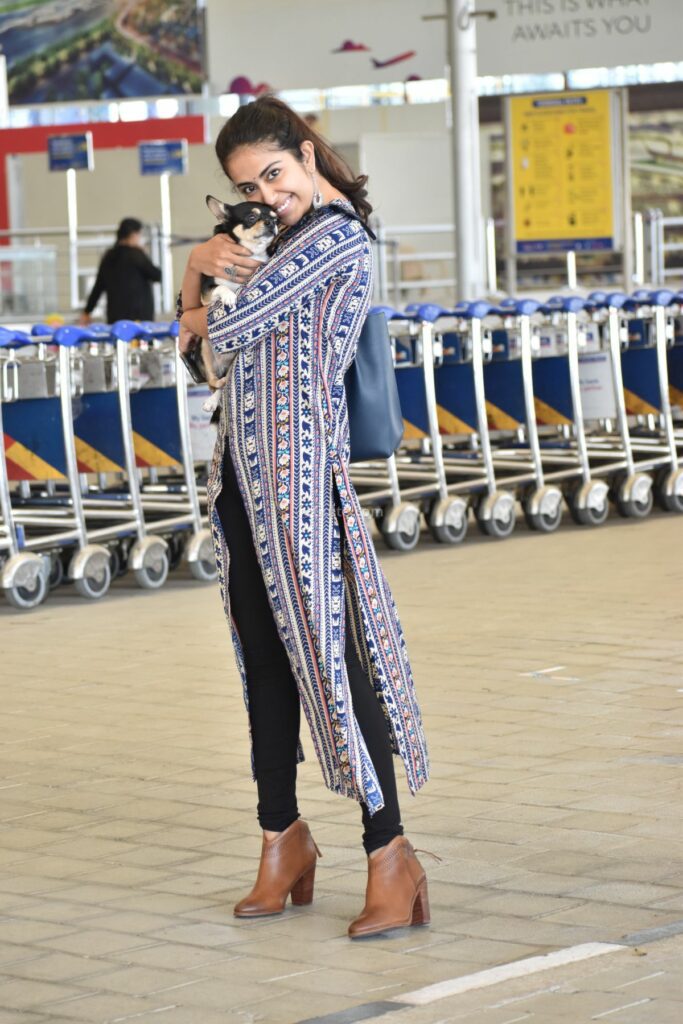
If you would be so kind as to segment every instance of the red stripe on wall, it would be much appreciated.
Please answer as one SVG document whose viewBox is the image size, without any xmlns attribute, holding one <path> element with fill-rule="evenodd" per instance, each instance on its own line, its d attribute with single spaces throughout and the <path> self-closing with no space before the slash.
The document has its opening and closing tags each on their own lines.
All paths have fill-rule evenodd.
<svg viewBox="0 0 683 1024">
<path fill-rule="evenodd" d="M 47 138 L 51 135 L 77 133 L 92 131 L 94 150 L 135 147 L 138 142 L 163 138 L 186 138 L 190 144 L 202 143 L 204 139 L 203 117 L 199 116 L 185 116 L 171 119 L 154 119 L 136 122 L 98 123 L 6 129 L 0 130 L 0 229 L 10 228 L 6 158 L 12 155 L 44 152 L 47 166 Z"/>
</svg>

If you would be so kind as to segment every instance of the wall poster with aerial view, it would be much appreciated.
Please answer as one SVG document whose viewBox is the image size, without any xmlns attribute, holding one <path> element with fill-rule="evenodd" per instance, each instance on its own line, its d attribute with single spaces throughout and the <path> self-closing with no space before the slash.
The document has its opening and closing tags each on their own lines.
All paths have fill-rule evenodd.
<svg viewBox="0 0 683 1024">
<path fill-rule="evenodd" d="M 199 93 L 203 82 L 201 21 L 195 0 L 0 0 L 0 50 L 7 58 L 9 99 L 11 104 L 33 104 L 90 100 L 108 100 Z"/>
</svg>

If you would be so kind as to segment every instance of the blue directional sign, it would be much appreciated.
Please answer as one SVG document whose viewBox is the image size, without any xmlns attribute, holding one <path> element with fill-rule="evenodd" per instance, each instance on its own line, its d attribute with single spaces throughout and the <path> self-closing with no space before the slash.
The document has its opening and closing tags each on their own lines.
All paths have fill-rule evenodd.
<svg viewBox="0 0 683 1024">
<path fill-rule="evenodd" d="M 93 170 L 94 166 L 92 132 L 84 132 L 79 134 L 56 135 L 48 136 L 48 162 L 50 171 L 85 170 Z"/>
<path fill-rule="evenodd" d="M 142 142 L 138 144 L 140 171 L 142 175 L 187 174 L 188 152 L 187 139 L 178 140 L 158 140 Z"/>
</svg>

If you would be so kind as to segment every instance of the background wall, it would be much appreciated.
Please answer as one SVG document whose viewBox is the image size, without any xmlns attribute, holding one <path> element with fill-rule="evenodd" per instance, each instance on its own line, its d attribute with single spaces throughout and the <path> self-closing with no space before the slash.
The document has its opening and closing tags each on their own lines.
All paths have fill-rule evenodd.
<svg viewBox="0 0 683 1024">
<path fill-rule="evenodd" d="M 321 112 L 317 128 L 342 152 L 353 168 L 369 172 L 371 201 L 386 224 L 447 223 L 452 220 L 449 147 L 445 104 L 372 107 Z M 652 95 L 651 104 L 661 108 L 647 112 L 639 109 L 641 90 L 631 90 L 632 112 L 630 116 L 633 201 L 636 210 L 660 205 L 668 215 L 683 215 L 683 110 L 669 109 L 683 97 L 683 84 Z M 96 145 L 94 174 L 79 173 L 79 219 L 82 226 L 114 225 L 124 215 L 136 215 L 150 223 L 160 220 L 159 181 L 139 176 L 137 149 L 98 149 Z M 8 158 L 12 227 L 40 228 L 66 226 L 66 187 L 63 175 L 48 173 L 46 154 L 42 152 Z M 203 203 L 208 191 L 230 202 L 232 193 L 209 145 L 194 144 L 189 147 L 189 175 L 171 179 L 173 226 L 176 236 L 207 237 L 214 223 Z M 494 120 L 481 126 L 483 215 L 504 216 L 504 140 L 498 103 L 489 115 Z M 452 239 L 425 235 L 402 239 L 404 253 L 452 248 Z M 83 255 L 83 265 L 94 273 L 103 246 L 112 240 L 108 234 Z M 174 277 L 178 285 L 188 250 L 188 244 L 174 247 Z M 59 305 L 67 309 L 66 257 L 60 261 Z M 427 273 L 417 260 L 404 266 L 404 276 L 423 277 Z M 450 269 L 446 262 L 428 267 L 430 276 L 446 276 Z M 170 138 L 178 134 L 174 121 L 166 121 L 161 132 Z M 222 122 L 217 119 L 210 126 L 214 138 Z M 153 128 L 159 138 L 161 121 Z"/>
<path fill-rule="evenodd" d="M 447 154 L 444 104 L 412 106 L 378 107 L 324 112 L 317 127 L 341 151 L 355 171 L 360 169 L 362 140 L 367 138 L 371 197 L 381 215 L 393 218 L 406 213 L 430 222 L 451 218 L 449 198 L 447 215 L 443 196 L 448 194 L 448 171 L 436 177 L 440 188 L 424 190 L 424 176 L 427 171 L 433 180 L 433 163 L 426 162 L 422 138 L 440 137 L 442 153 Z M 95 148 L 95 171 L 77 173 L 79 227 L 114 226 L 123 216 L 136 216 L 149 223 L 158 223 L 161 215 L 158 179 L 139 175 L 137 148 L 99 150 Z M 47 171 L 47 155 L 41 152 L 9 157 L 10 227 L 36 230 L 67 225 L 66 184 L 64 175 Z M 228 181 L 218 165 L 212 145 L 189 145 L 189 174 L 171 178 L 170 185 L 174 235 L 193 238 L 210 235 L 214 221 L 203 200 L 209 192 L 229 202 L 234 198 Z M 106 235 L 82 254 L 82 265 L 92 273 L 83 275 L 82 292 L 93 278 L 104 244 L 110 244 Z M 174 276 L 176 285 L 180 282 L 189 245 L 174 246 Z M 401 159 L 391 172 L 387 174 L 383 138 L 389 153 L 401 148 Z M 59 303 L 67 305 L 68 288 L 65 265 L 59 275 Z M 211 137 L 215 137 L 223 121 L 216 119 L 211 126 Z M 174 138 L 173 122 L 168 121 L 166 135 Z M 64 257 L 65 247 L 63 239 L 59 254 Z"/>
</svg>

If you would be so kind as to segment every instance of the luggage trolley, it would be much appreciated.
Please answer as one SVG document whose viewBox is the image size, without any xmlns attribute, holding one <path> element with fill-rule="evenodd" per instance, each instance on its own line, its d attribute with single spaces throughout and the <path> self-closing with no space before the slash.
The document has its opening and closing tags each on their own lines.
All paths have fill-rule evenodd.
<svg viewBox="0 0 683 1024">
<path fill-rule="evenodd" d="M 673 340 L 667 351 L 667 366 L 669 381 L 669 393 L 674 425 L 674 434 L 678 445 L 683 441 L 683 379 L 683 290 L 676 294 L 670 311 L 673 321 L 674 335 Z"/>
<path fill-rule="evenodd" d="M 449 495 L 443 457 L 442 444 L 437 415 L 434 370 L 436 352 L 440 353 L 440 342 L 435 340 L 432 319 L 440 314 L 442 308 L 430 304 L 407 307 L 405 314 L 396 313 L 388 320 L 396 352 L 396 378 L 404 424 L 404 433 L 401 449 L 395 459 L 402 499 L 419 503 L 432 537 L 440 543 L 457 543 L 463 540 L 467 531 L 467 502 L 463 497 Z"/>
<path fill-rule="evenodd" d="M 143 322 L 139 324 L 121 321 L 113 329 L 120 335 L 139 341 L 141 348 L 129 352 L 129 364 L 133 365 L 140 384 L 130 392 L 131 424 L 137 469 L 141 477 L 141 506 L 148 525 L 168 541 L 172 569 L 184 557 L 193 576 L 200 581 L 210 581 L 216 578 L 212 536 L 203 516 L 195 471 L 191 439 L 187 374 L 177 348 L 178 324 Z"/>
<path fill-rule="evenodd" d="M 587 433 L 588 454 L 596 475 L 606 478 L 610 484 L 609 495 L 621 516 L 641 518 L 648 516 L 653 506 L 652 477 L 641 470 L 641 465 L 636 463 L 625 401 L 622 365 L 622 349 L 628 346 L 629 323 L 628 298 L 624 293 L 593 292 L 586 298 L 586 307 L 595 323 L 599 324 L 602 332 L 602 349 L 608 356 L 611 391 L 609 416 L 600 416 L 600 429 Z M 611 416 L 615 418 L 616 432 L 611 429 Z"/>
<path fill-rule="evenodd" d="M 350 476 L 361 505 L 375 520 L 379 532 L 388 547 L 404 552 L 412 550 L 420 539 L 420 508 L 413 503 L 403 499 L 396 454 L 387 459 L 364 463 L 351 463 Z M 390 327 L 394 319 L 404 319 L 390 306 L 374 306 L 370 313 L 382 312 L 387 319 L 390 329 L 394 365 L 398 365 L 408 357 L 408 351 L 403 344 L 407 339 L 404 331 L 399 343 Z M 411 321 L 407 332 L 417 332 L 418 325 Z"/>
<path fill-rule="evenodd" d="M 168 573 L 167 545 L 163 538 L 148 531 L 140 499 L 140 488 L 135 464 L 130 409 L 129 344 L 122 338 L 117 338 L 116 330 L 101 324 L 89 328 L 65 327 L 55 330 L 51 340 L 59 347 L 72 349 L 71 369 L 78 368 L 73 400 L 63 414 L 64 448 L 77 467 L 75 477 L 70 474 L 67 494 L 59 484 L 54 492 L 24 502 L 20 515 L 34 526 L 46 515 L 55 518 L 73 503 L 75 513 L 88 540 L 106 543 L 109 577 L 131 568 L 138 585 L 151 590 L 164 584 Z M 109 587 L 93 587 L 76 579 L 78 589 L 84 596 L 99 597 Z M 75 578 L 69 563 L 68 578 Z M 34 331 L 45 330 L 41 324 Z M 95 476 L 98 484 L 90 482 Z"/>
<path fill-rule="evenodd" d="M 103 596 L 110 586 L 109 550 L 88 533 L 86 527 L 80 476 L 73 432 L 73 402 L 81 391 L 83 365 L 72 328 L 61 328 L 52 336 L 15 333 L 11 359 L 4 362 L 2 395 L 5 456 L 12 508 L 11 514 L 23 550 L 51 556 L 50 585 L 58 583 L 63 575 L 62 558 L 68 559 L 68 575 L 81 595 L 96 599 Z"/>
<path fill-rule="evenodd" d="M 92 531 L 97 523 L 96 535 L 112 542 L 112 560 L 119 572 L 131 567 L 138 585 L 149 590 L 162 586 L 168 575 L 171 555 L 185 554 L 193 576 L 202 580 L 215 578 L 211 535 L 203 526 L 191 454 L 185 378 L 176 353 L 175 339 L 170 325 L 119 321 L 111 327 L 81 332 L 82 349 L 96 362 L 112 363 L 110 372 L 90 373 L 74 421 L 75 441 L 83 469 L 97 474 L 97 484 L 90 483 L 83 500 L 87 522 Z M 165 353 L 165 380 L 157 373 L 145 374 L 147 379 L 166 386 L 141 389 L 142 371 L 156 353 L 131 347 L 132 341 L 159 342 L 159 338 L 171 339 L 170 354 Z M 175 483 L 164 493 L 145 494 L 142 483 L 143 468 L 155 482 L 159 467 L 182 469 L 182 485 Z"/>
<path fill-rule="evenodd" d="M 443 461 L 448 494 L 471 498 L 478 526 L 483 533 L 499 538 L 507 537 L 513 532 L 516 518 L 514 493 L 498 487 L 487 417 L 484 381 L 484 364 L 492 355 L 492 333 L 482 325 L 492 310 L 490 303 L 478 301 L 473 303 L 461 302 L 452 311 L 434 307 L 429 318 L 435 329 L 436 351 L 435 392 L 437 418 L 443 442 Z"/>
<path fill-rule="evenodd" d="M 14 522 L 4 441 L 0 446 L 0 585 L 9 603 L 19 610 L 27 610 L 38 606 L 47 596 L 50 562 L 49 557 L 22 550 L 23 533 Z M 12 356 L 10 346 L 25 343 L 13 332 L 0 327 L 0 439 L 5 437 L 2 412 L 3 401 L 6 394 L 11 394 L 10 371 L 17 373 L 17 366 Z"/>
<path fill-rule="evenodd" d="M 609 515 L 608 486 L 603 479 L 595 479 L 592 474 L 586 438 L 580 383 L 580 350 L 589 347 L 589 342 L 600 343 L 596 325 L 590 323 L 585 312 L 585 301 L 579 297 L 557 295 L 544 302 L 539 311 L 543 318 L 539 329 L 540 353 L 532 362 L 533 391 L 536 421 L 539 429 L 541 460 L 547 468 L 545 480 L 562 486 L 571 515 L 575 522 L 586 525 L 601 525 Z"/>
<path fill-rule="evenodd" d="M 497 432 L 492 437 L 494 444 L 493 463 L 499 482 L 517 492 L 528 526 L 542 532 L 552 532 L 559 526 L 562 514 L 562 491 L 555 484 L 546 482 L 538 430 L 534 389 L 533 363 L 541 357 L 541 345 L 538 321 L 540 305 L 535 299 L 504 299 L 498 308 L 492 309 L 487 320 L 491 328 L 492 346 L 491 358 L 484 363 L 484 388 L 489 430 Z"/>
<path fill-rule="evenodd" d="M 631 443 L 638 469 L 654 473 L 654 497 L 664 510 L 683 513 L 683 461 L 680 454 L 681 440 L 677 440 L 674 427 L 669 375 L 669 350 L 674 348 L 675 330 L 676 297 L 672 291 L 662 289 L 653 291 L 640 290 L 631 296 L 624 307 L 631 317 L 628 323 L 628 344 L 621 352 L 625 407 L 630 419 Z"/>
</svg>

